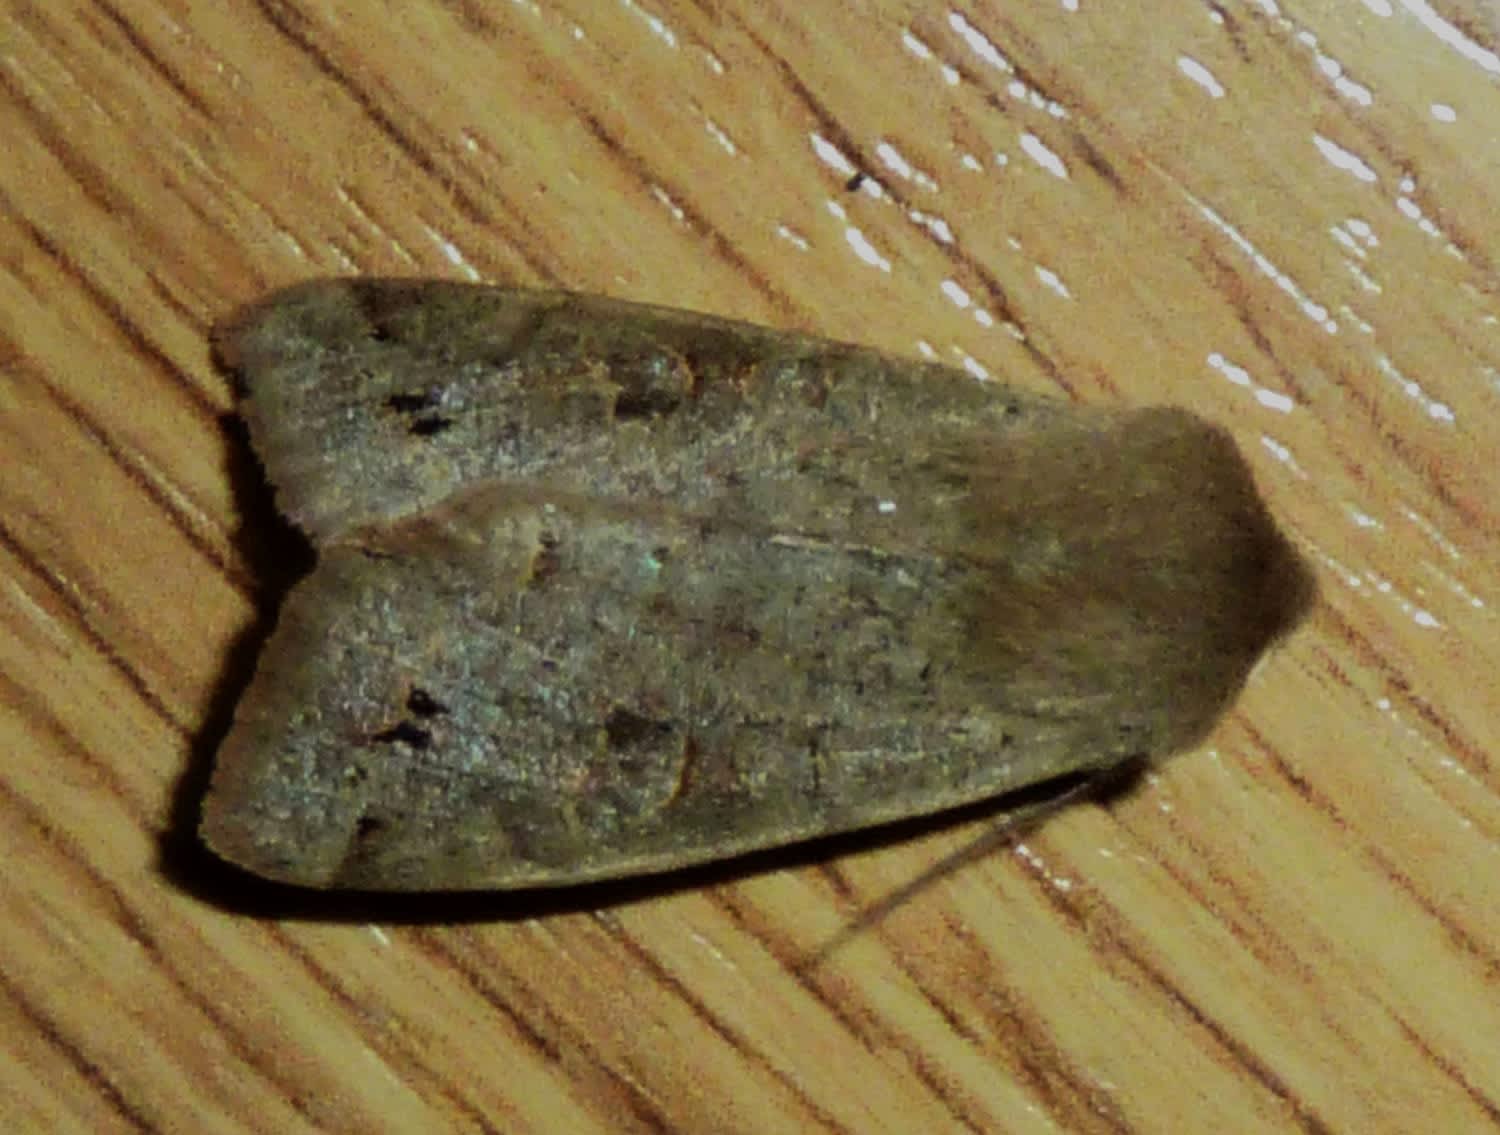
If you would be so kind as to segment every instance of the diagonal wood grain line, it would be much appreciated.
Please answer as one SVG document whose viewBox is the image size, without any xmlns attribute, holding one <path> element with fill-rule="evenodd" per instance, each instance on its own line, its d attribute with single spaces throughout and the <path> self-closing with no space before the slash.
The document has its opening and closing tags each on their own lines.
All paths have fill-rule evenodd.
<svg viewBox="0 0 1500 1135">
<path fill-rule="evenodd" d="M 13 786 L 0 782 L 0 789 L 5 801 L 44 842 L 56 848 L 72 869 L 70 885 L 84 888 L 105 910 L 105 915 L 120 931 L 140 946 L 158 976 L 181 995 L 185 1003 L 209 1022 L 242 1069 L 251 1070 L 273 1088 L 277 1097 L 310 1122 L 314 1117 L 285 1071 L 264 1058 L 276 1050 L 253 1045 L 219 999 L 197 988 L 188 977 L 177 951 L 153 929 L 146 912 L 129 897 L 127 890 L 89 865 L 89 856 L 77 848 L 74 834 L 58 830 L 27 796 Z M 14 687 L 1 674 L 0 687 Z"/>
<path fill-rule="evenodd" d="M 612 938 L 624 945 L 632 957 L 659 985 L 682 1003 L 747 1064 L 760 1068 L 768 1076 L 775 1079 L 832 1133 L 850 1132 L 846 1126 L 838 1122 L 832 1113 L 808 1093 L 806 1086 L 784 1073 L 762 1052 L 758 1051 L 735 1029 L 713 1012 L 705 1001 L 666 967 L 658 957 L 617 924 L 608 926 Z"/>
<path fill-rule="evenodd" d="M 508 209 L 501 215 L 485 204 L 475 192 L 460 183 L 458 173 L 437 163 L 430 149 L 402 127 L 394 110 L 386 108 L 394 100 L 392 90 L 383 90 L 381 99 L 376 98 L 316 40 L 309 19 L 299 6 L 279 0 L 254 0 L 254 4 L 269 24 L 319 72 L 351 99 L 370 123 L 420 172 L 429 178 L 470 222 L 489 232 L 504 233 L 527 214 L 525 210 Z M 555 281 L 555 270 L 534 250 L 538 240 L 511 238 L 505 242 L 540 280 Z M 492 200 L 499 192 L 498 187 L 488 187 L 483 191 Z"/>
<path fill-rule="evenodd" d="M 421 936 L 423 952 L 459 974 L 489 1008 L 524 1035 L 542 1037 L 548 1032 L 566 1037 L 565 1041 L 547 1040 L 541 1050 L 555 1054 L 562 1049 L 593 1054 L 595 1073 L 606 1078 L 614 1092 L 645 1130 L 662 1135 L 671 1135 L 675 1130 L 670 1118 L 633 1078 L 614 1068 L 588 1036 L 554 1014 L 537 998 L 533 997 L 523 1009 L 512 1003 L 517 991 L 512 989 L 509 996 L 503 997 L 493 987 L 493 982 L 462 951 L 459 945 L 451 946 L 438 942 L 428 933 Z M 545 1031 L 527 1017 L 542 1015 L 549 1027 Z"/>
<path fill-rule="evenodd" d="M 65 1062 L 96 1094 L 106 1108 L 129 1125 L 130 1129 L 148 1135 L 156 1135 L 167 1130 L 147 1115 L 112 1082 L 109 1070 L 90 1058 L 65 1027 L 33 1002 L 26 988 L 12 981 L 0 969 L 0 994 L 8 998 L 36 1035 L 60 1054 Z"/>
<path fill-rule="evenodd" d="M 178 719 L 141 673 L 113 645 L 97 627 L 87 606 L 71 588 L 34 555 L 14 534 L 4 522 L 0 519 L 0 547 L 11 554 L 57 601 L 70 616 L 69 624 L 81 638 L 132 691 L 139 701 L 174 734 L 182 739 L 192 732 L 192 725 Z"/>
</svg>

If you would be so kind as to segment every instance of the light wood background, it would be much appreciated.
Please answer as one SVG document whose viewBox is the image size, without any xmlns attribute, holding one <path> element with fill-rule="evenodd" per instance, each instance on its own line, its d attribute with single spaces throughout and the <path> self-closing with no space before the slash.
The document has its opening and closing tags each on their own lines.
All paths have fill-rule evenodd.
<svg viewBox="0 0 1500 1135">
<path fill-rule="evenodd" d="M 1147 5 L 1078 0 L 841 3 L 657 0 L 256 0 L 5 0 L 0 9 L 0 1127 L 9 1132 L 1467 1132 L 1500 1127 L 1500 11 L 1482 0 L 1256 0 Z M 264 893 L 193 854 L 195 797 L 266 623 L 285 548 L 206 347 L 211 323 L 269 287 L 327 273 L 394 273 L 561 285 L 712 311 L 917 353 L 1081 401 L 1182 403 L 1234 430 L 1277 514 L 1319 571 L 1324 601 L 1309 625 L 1267 660 L 1207 746 L 1171 761 L 1129 798 L 1063 813 L 1026 840 L 923 891 L 816 967 L 801 965 L 860 911 L 975 836 L 975 827 L 668 889 L 558 903 L 353 904 Z"/>
</svg>

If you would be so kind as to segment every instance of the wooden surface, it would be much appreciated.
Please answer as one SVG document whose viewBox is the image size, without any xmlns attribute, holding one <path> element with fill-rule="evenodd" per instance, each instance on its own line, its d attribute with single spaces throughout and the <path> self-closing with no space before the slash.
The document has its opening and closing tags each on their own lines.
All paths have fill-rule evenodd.
<svg viewBox="0 0 1500 1135">
<path fill-rule="evenodd" d="M 385 3 L 8 0 L 0 15 L 0 830 L 0 1127 L 9 1132 L 833 1132 L 1478 1131 L 1500 1126 L 1500 281 L 1500 7 L 1480 0 L 1134 5 L 1045 1 L 946 5 L 437 0 Z M 1202 749 L 1170 762 L 1130 797 L 1061 814 L 1028 839 L 925 889 L 817 965 L 804 964 L 862 910 L 976 836 L 980 826 L 651 891 L 383 907 L 263 892 L 195 855 L 191 829 L 205 772 L 288 571 L 287 550 L 207 352 L 210 325 L 273 284 L 346 271 L 556 284 L 712 311 L 936 357 L 1085 402 L 1177 402 L 1232 427 L 1281 520 L 1320 571 L 1324 601 L 1311 622 L 1258 670 L 1241 703 Z"/>
</svg>

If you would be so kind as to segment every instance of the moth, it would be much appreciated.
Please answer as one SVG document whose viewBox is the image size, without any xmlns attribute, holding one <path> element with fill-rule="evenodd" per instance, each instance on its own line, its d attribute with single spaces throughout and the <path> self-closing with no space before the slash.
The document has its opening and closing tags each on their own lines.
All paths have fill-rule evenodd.
<svg viewBox="0 0 1500 1135">
<path fill-rule="evenodd" d="M 948 367 L 735 321 L 588 295 L 417 280 L 319 280 L 274 293 L 216 329 L 217 357 L 236 378 L 252 442 L 282 510 L 314 543 L 316 567 L 290 591 L 219 752 L 200 832 L 218 855 L 262 876 L 311 887 L 397 891 L 528 888 L 655 872 L 919 815 L 1189 747 L 1213 727 L 1266 647 L 1296 624 L 1313 599 L 1310 571 L 1272 520 L 1227 433 L 1175 408 L 1090 409 L 1022 392 Z"/>
</svg>

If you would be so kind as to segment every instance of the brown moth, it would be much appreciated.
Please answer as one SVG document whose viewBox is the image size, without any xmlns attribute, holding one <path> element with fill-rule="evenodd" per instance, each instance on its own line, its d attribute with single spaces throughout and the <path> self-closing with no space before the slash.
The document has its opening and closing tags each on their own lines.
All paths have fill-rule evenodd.
<svg viewBox="0 0 1500 1135">
<path fill-rule="evenodd" d="M 1194 744 L 1235 697 L 1254 661 L 1309 608 L 1311 576 L 1265 509 L 1228 435 L 1178 409 L 1087 410 L 976 379 L 953 368 L 709 316 L 563 292 L 374 279 L 314 282 L 277 292 L 220 328 L 218 354 L 243 387 L 242 413 L 281 508 L 315 543 L 317 567 L 291 591 L 219 755 L 200 830 L 217 854 L 258 874 L 301 885 L 400 891 L 534 887 L 659 871 L 922 814 Z"/>
</svg>

